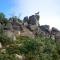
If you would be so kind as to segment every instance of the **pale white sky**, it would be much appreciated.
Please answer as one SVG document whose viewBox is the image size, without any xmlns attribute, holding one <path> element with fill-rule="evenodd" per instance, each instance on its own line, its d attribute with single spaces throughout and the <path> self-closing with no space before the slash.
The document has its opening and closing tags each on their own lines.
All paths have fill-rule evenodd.
<svg viewBox="0 0 60 60">
<path fill-rule="evenodd" d="M 7 6 L 7 3 L 4 2 L 4 3 L 2 1 L 1 4 L 0 6 L 2 6 L 2 4 L 6 3 L 5 4 L 4 7 L 1 8 L 3 8 L 5 9 L 1 9 L 0 7 L 0 10 L 2 10 L 6 9 L 5 10 L 6 15 L 10 15 L 9 14 L 11 15 L 11 13 L 14 14 L 19 15 L 20 13 L 20 17 L 23 18 L 25 16 L 29 16 L 39 11 L 40 13 L 40 24 L 42 25 L 47 24 L 51 26 L 58 27 L 56 28 L 60 29 L 60 0 L 11 0 L 9 1 L 7 0 L 8 4 Z M 9 7 L 11 8 L 9 8 L 7 12 L 7 9 Z M 5 0 L 1 0 L 3 1 Z M 5 6 L 6 8 L 4 8 Z M 5 11 L 3 11 L 3 12 L 4 12 Z"/>
<path fill-rule="evenodd" d="M 21 11 L 21 16 L 23 17 L 27 15 L 29 16 L 30 15 L 35 13 L 39 11 L 40 13 L 40 18 L 41 16 L 40 21 L 41 26 L 42 25 L 47 24 L 51 26 L 52 27 L 53 26 L 58 28 L 59 30 L 60 28 L 60 0 L 22 0 L 18 1 L 18 7 L 20 7 Z M 20 3 L 21 3 L 21 4 L 20 5 Z"/>
</svg>

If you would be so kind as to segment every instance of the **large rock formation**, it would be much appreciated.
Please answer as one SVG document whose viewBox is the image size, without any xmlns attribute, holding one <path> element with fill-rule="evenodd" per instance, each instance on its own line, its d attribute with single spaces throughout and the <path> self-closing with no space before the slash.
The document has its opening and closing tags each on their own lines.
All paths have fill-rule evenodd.
<svg viewBox="0 0 60 60">
<path fill-rule="evenodd" d="M 31 31 L 33 31 L 37 29 L 38 29 L 39 23 L 39 17 L 40 19 L 39 14 L 34 14 L 36 15 L 29 16 L 28 27 Z"/>
<path fill-rule="evenodd" d="M 55 39 L 56 41 L 60 41 L 60 32 L 57 28 L 53 27 L 52 26 L 51 33 L 51 38 Z"/>
<path fill-rule="evenodd" d="M 60 32 L 57 32 L 55 35 L 55 40 L 60 43 Z"/>
<path fill-rule="evenodd" d="M 50 29 L 49 25 L 44 25 L 40 26 L 40 29 L 46 33 L 49 33 L 49 29 Z"/>
<path fill-rule="evenodd" d="M 24 24 L 26 21 L 27 23 L 29 19 L 27 15 L 26 18 L 25 16 L 23 20 Z"/>
<path fill-rule="evenodd" d="M 28 24 L 35 25 L 37 25 L 38 27 L 39 21 L 39 17 L 40 19 L 39 14 L 34 14 L 36 15 L 29 16 L 29 19 Z"/>
<path fill-rule="evenodd" d="M 25 31 L 20 34 L 23 36 L 28 36 L 34 38 L 34 35 L 37 33 L 39 24 L 39 13 L 34 14 L 36 15 L 29 16 L 29 18 L 27 17 L 28 16 L 24 17 L 23 22 L 23 27 L 24 25 L 23 29 Z"/>
<path fill-rule="evenodd" d="M 54 27 L 52 27 L 51 32 L 52 35 L 54 35 L 58 32 L 60 31 L 56 28 Z"/>
<path fill-rule="evenodd" d="M 3 28 L 5 32 L 5 33 L 8 37 L 12 37 L 13 38 L 14 37 L 15 40 L 15 36 L 24 36 L 33 37 L 34 39 L 35 35 L 40 35 L 40 34 L 45 37 L 48 37 L 58 40 L 56 39 L 60 40 L 60 31 L 54 27 L 53 26 L 51 30 L 50 31 L 50 26 L 48 25 L 41 25 L 40 27 L 39 23 L 40 15 L 39 17 L 39 12 L 35 13 L 35 14 L 28 17 L 29 16 L 24 17 L 23 22 L 24 23 L 17 21 L 19 20 L 16 16 L 9 19 L 9 23 L 7 23 L 4 27 L 4 23 L 3 26 L 0 22 L 0 29 Z M 12 35 L 13 35 L 14 36 L 12 36 Z"/>
<path fill-rule="evenodd" d="M 57 41 L 60 41 L 60 32 L 57 28 L 53 27 L 52 27 L 51 31 L 49 25 L 41 25 L 40 27 L 39 25 L 38 34 L 43 36 L 44 37 L 51 38 Z"/>
<path fill-rule="evenodd" d="M 51 26 L 47 25 L 42 25 L 38 27 L 39 29 L 38 30 L 38 34 L 43 36 L 48 37 L 50 36 L 50 28 L 49 27 Z"/>
<path fill-rule="evenodd" d="M 29 19 L 28 24 L 35 25 L 36 24 L 36 20 L 35 15 L 33 15 L 29 17 Z"/>
<path fill-rule="evenodd" d="M 27 15 L 26 18 L 25 16 L 23 20 L 23 24 L 26 28 L 28 25 L 28 23 L 29 19 Z"/>
</svg>

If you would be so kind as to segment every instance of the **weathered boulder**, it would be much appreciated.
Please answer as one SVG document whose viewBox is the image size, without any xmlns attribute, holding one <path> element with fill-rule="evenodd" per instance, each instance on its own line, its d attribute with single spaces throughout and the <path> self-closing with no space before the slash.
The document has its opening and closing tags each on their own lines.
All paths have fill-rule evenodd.
<svg viewBox="0 0 60 60">
<path fill-rule="evenodd" d="M 28 25 L 27 28 L 31 31 L 35 31 L 38 27 L 35 25 Z"/>
<path fill-rule="evenodd" d="M 52 35 L 54 35 L 58 32 L 60 31 L 56 28 L 54 27 L 52 27 L 51 32 Z"/>
<path fill-rule="evenodd" d="M 35 25 L 36 24 L 36 20 L 35 15 L 31 15 L 33 16 L 29 16 L 29 19 L 28 24 Z"/>
<path fill-rule="evenodd" d="M 6 49 L 1 49 L 1 53 L 6 53 Z"/>
<path fill-rule="evenodd" d="M 0 29 L 4 29 L 4 24 L 1 24 L 0 22 Z"/>
<path fill-rule="evenodd" d="M 27 15 L 25 18 L 24 16 L 23 23 L 28 22 L 29 19 Z"/>
<path fill-rule="evenodd" d="M 50 29 L 49 25 L 43 25 L 41 26 L 40 27 L 40 28 L 43 32 L 48 33 L 49 33 L 49 27 Z"/>
<path fill-rule="evenodd" d="M 55 40 L 58 42 L 60 42 L 60 32 L 57 32 L 55 35 Z"/>
<path fill-rule="evenodd" d="M 41 35 L 41 36 L 49 38 L 50 36 L 50 26 L 48 25 L 40 25 L 42 26 L 38 26 L 37 35 Z"/>
<path fill-rule="evenodd" d="M 4 35 L 5 35 L 10 38 L 10 39 L 15 41 L 16 39 L 16 37 L 15 32 L 8 30 L 4 30 Z"/>
<path fill-rule="evenodd" d="M 2 45 L 0 41 L 0 48 L 2 48 Z"/>
<path fill-rule="evenodd" d="M 16 54 L 17 55 L 15 55 L 18 60 L 25 60 L 25 56 Z"/>
<path fill-rule="evenodd" d="M 39 23 L 39 19 L 40 17 L 38 12 L 38 14 L 36 13 L 35 15 L 29 16 L 29 19 L 28 24 L 34 25 L 38 25 Z"/>
<path fill-rule="evenodd" d="M 57 28 L 53 27 L 52 28 L 50 32 L 50 36 L 52 39 L 57 40 L 58 39 L 59 41 L 59 38 L 60 34 L 59 36 L 60 32 Z"/>
<path fill-rule="evenodd" d="M 29 16 L 28 27 L 31 31 L 33 31 L 37 29 L 39 25 L 39 14 L 36 13 L 35 15 Z"/>
<path fill-rule="evenodd" d="M 4 30 L 11 30 L 12 28 L 12 24 L 11 23 L 7 23 L 4 27 Z"/>
</svg>

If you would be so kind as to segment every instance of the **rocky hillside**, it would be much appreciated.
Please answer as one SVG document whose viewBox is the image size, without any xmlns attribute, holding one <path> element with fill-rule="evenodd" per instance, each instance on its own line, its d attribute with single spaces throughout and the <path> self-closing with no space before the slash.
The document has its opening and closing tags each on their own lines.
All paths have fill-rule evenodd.
<svg viewBox="0 0 60 60">
<path fill-rule="evenodd" d="M 21 21 L 18 17 L 14 16 L 8 19 L 4 16 L 5 15 L 1 13 L 0 16 L 1 14 L 0 19 L 0 60 L 60 60 L 60 31 L 54 27 L 53 26 L 51 30 L 49 25 L 39 25 L 39 21 L 40 15 L 39 17 L 39 13 L 40 12 L 34 14 L 34 15 L 27 17 L 29 16 L 24 17 L 23 21 L 22 19 Z"/>
<path fill-rule="evenodd" d="M 10 17 L 8 20 L 3 13 L 0 13 L 0 15 L 3 17 L 0 17 L 0 29 L 2 29 L 4 31 L 5 35 L 9 36 L 7 37 L 12 37 L 13 36 L 14 41 L 16 38 L 14 37 L 19 36 L 26 36 L 34 38 L 35 36 L 39 36 L 40 35 L 44 37 L 45 39 L 45 37 L 48 38 L 49 37 L 53 39 L 58 39 L 59 41 L 60 37 L 60 31 L 54 27 L 53 26 L 51 30 L 49 25 L 40 25 L 39 22 L 40 19 L 39 12 L 35 13 L 35 14 L 28 17 L 29 16 L 27 16 L 23 18 L 25 19 L 21 20 L 16 16 Z"/>
</svg>

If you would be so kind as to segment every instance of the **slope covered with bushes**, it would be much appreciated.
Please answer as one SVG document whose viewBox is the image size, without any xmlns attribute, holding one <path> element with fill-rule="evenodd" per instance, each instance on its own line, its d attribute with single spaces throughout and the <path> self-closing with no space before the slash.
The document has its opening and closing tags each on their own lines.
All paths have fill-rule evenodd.
<svg viewBox="0 0 60 60">
<path fill-rule="evenodd" d="M 5 46 L 4 46 L 0 49 L 0 60 L 18 60 L 19 59 L 19 57 L 16 57 L 16 54 L 23 57 L 24 59 L 21 60 L 60 60 L 60 44 L 58 44 L 57 42 L 55 42 L 56 41 L 51 39 L 51 38 L 36 37 L 35 39 L 32 39 L 27 37 L 23 37 L 23 36 L 18 37 L 16 41 L 14 41 L 15 42 L 7 45 L 6 43 Z M 2 43 L 0 38 L 0 42 Z M 5 41 L 5 43 L 9 41 Z M 6 37 L 5 37 L 6 38 Z M 5 40 L 6 40 L 6 39 Z"/>
</svg>

